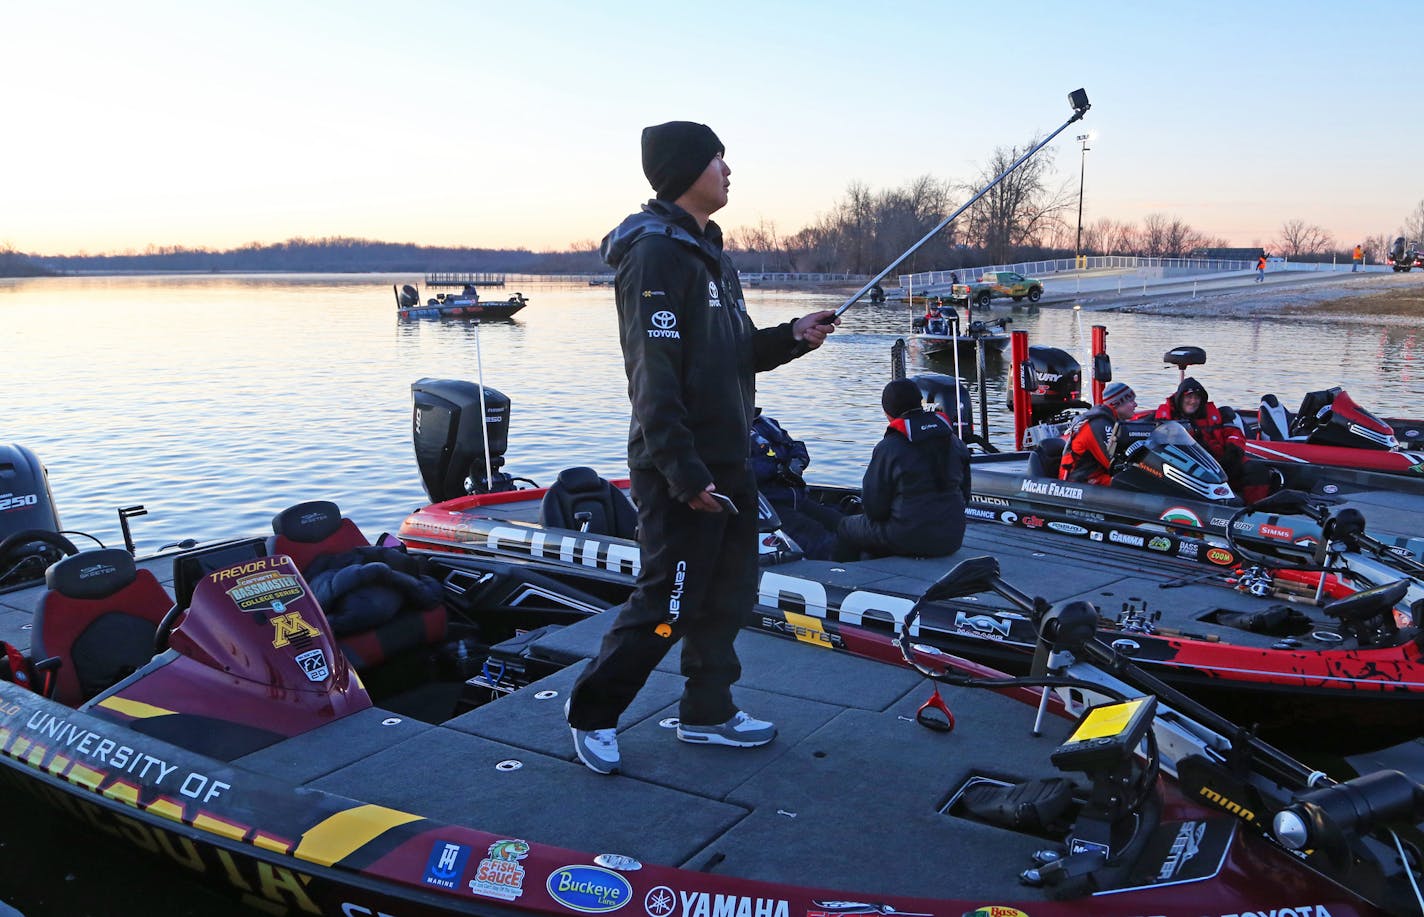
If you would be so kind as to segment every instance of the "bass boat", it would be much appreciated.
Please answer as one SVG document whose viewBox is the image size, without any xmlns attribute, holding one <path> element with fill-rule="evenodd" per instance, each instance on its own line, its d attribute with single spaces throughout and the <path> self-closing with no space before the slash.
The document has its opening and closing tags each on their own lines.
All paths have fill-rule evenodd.
<svg viewBox="0 0 1424 917">
<path fill-rule="evenodd" d="M 59 661 L 46 685 L 0 679 L 0 781 L 121 844 L 231 891 L 256 910 L 297 914 L 607 914 L 655 917 L 964 917 L 1118 917 L 1285 912 L 1313 917 L 1379 917 L 1424 912 L 1417 886 L 1424 785 L 1398 769 L 1327 777 L 1157 682 L 1094 636 L 1098 612 L 1086 601 L 1051 604 L 1009 585 L 1017 574 L 984 557 L 941 576 L 881 626 L 819 625 L 806 613 L 762 610 L 782 623 L 773 633 L 743 632 L 738 700 L 779 724 L 776 741 L 755 750 L 684 745 L 673 738 L 681 681 L 665 661 L 623 719 L 623 773 L 595 776 L 575 760 L 562 702 L 611 621 L 598 594 L 575 590 L 530 565 L 441 551 L 412 558 L 439 583 L 440 614 L 454 645 L 422 639 L 381 659 L 363 653 L 337 598 L 319 600 L 321 564 L 365 540 L 334 506 L 316 501 L 277 514 L 273 537 L 238 540 L 135 563 L 124 550 L 84 550 L 50 567 L 44 584 L 0 595 L 10 619 L 32 615 L 33 633 Z M 1011 678 L 924 644 L 923 618 L 945 602 L 969 601 L 988 589 L 1036 624 L 1042 664 L 1033 675 Z"/>
<path fill-rule="evenodd" d="M 980 348 L 996 354 L 1004 353 L 1010 342 L 1010 335 L 1003 329 L 1013 319 L 1001 318 L 988 321 L 972 320 L 961 330 L 958 314 L 952 307 L 943 306 L 932 314 L 915 318 L 912 324 L 911 340 L 917 342 L 924 354 L 933 354 L 955 349 L 971 354 Z"/>
<path fill-rule="evenodd" d="M 992 518 L 1000 525 L 970 526 L 962 552 L 987 551 L 1015 564 L 1016 575 L 1052 602 L 1088 597 L 1113 607 L 1102 625 L 1141 666 L 1298 748 L 1358 751 L 1390 745 L 1424 735 L 1424 668 L 1415 619 L 1424 608 L 1424 582 L 1393 564 L 1424 549 L 1420 538 L 1407 538 L 1331 554 L 1330 595 L 1345 604 L 1293 603 L 1285 609 L 1270 571 L 1266 590 L 1228 588 L 1252 558 L 1227 533 L 1262 551 L 1287 544 L 1296 555 L 1313 555 L 1306 536 L 1332 525 L 1328 518 L 1311 519 L 1308 502 L 1237 515 L 1238 506 L 1174 498 L 1146 519 L 1132 493 L 1112 512 L 1077 485 L 1002 470 L 1022 458 L 1012 454 L 975 458 L 973 518 Z M 500 468 L 507 443 L 507 397 L 486 388 L 486 415 L 499 422 L 485 437 L 474 384 L 424 379 L 415 385 L 416 452 L 432 504 L 405 519 L 398 536 L 413 549 L 473 556 L 529 566 L 571 588 L 620 602 L 632 587 L 640 561 L 629 518 L 622 482 L 603 482 L 590 468 L 569 469 L 548 489 L 518 489 L 508 480 L 466 491 L 489 463 Z M 825 645 L 893 627 L 923 587 L 943 571 L 945 558 L 896 557 L 835 563 L 804 558 L 763 500 L 761 570 L 756 626 Z M 1035 638 L 1027 618 L 1011 609 L 971 602 L 937 609 L 921 623 L 920 642 L 1002 668 L 1026 670 Z M 845 488 L 813 488 L 822 502 L 837 503 L 854 492 Z"/>
<path fill-rule="evenodd" d="M 399 288 L 394 286 L 398 318 L 460 318 L 505 319 L 510 318 L 527 305 L 530 300 L 521 293 L 516 293 L 504 300 L 481 300 L 473 286 L 459 294 L 437 294 L 421 306 L 418 290 L 409 284 Z"/>
<path fill-rule="evenodd" d="M 1246 451 L 1250 458 L 1280 466 L 1318 465 L 1417 477 L 1424 476 L 1424 420 L 1397 418 L 1382 419 L 1356 402 L 1341 386 L 1306 393 L 1298 410 L 1291 412 L 1274 393 L 1263 394 L 1257 410 L 1223 407 L 1223 418 L 1241 427 L 1247 440 Z M 1206 353 L 1201 347 L 1183 346 L 1166 351 L 1164 362 L 1177 367 L 1184 378 L 1188 367 L 1206 363 Z"/>
</svg>

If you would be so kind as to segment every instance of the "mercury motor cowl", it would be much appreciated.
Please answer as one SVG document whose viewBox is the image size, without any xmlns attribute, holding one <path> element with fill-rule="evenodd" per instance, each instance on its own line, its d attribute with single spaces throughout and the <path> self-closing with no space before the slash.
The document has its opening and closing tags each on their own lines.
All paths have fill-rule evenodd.
<svg viewBox="0 0 1424 917">
<path fill-rule="evenodd" d="M 946 415 L 962 440 L 969 441 L 974 435 L 973 422 L 973 406 L 969 389 L 962 380 L 943 373 L 922 373 L 908 378 L 920 388 L 927 408 L 939 411 Z M 956 402 L 959 408 L 956 414 Z"/>
<path fill-rule="evenodd" d="M 46 469 L 31 450 L 16 444 L 0 444 L 0 589 L 43 577 L 45 569 L 65 555 L 77 553 L 73 544 L 61 534 L 61 521 L 55 508 Z"/>
<path fill-rule="evenodd" d="M 432 501 L 437 503 L 471 493 L 490 493 L 516 489 L 513 477 L 501 471 L 507 446 L 511 402 L 507 396 L 490 387 L 483 387 L 483 419 L 481 415 L 481 386 L 469 381 L 425 378 L 412 384 L 412 432 L 415 455 L 425 489 Z"/>
<path fill-rule="evenodd" d="M 1061 420 L 1064 412 L 1092 406 L 1081 399 L 1082 365 L 1070 354 L 1060 348 L 1041 345 L 1030 345 L 1028 362 L 1038 386 L 1029 392 L 1031 409 L 1030 426 L 1048 421 Z M 1012 391 L 1007 402 L 1009 410 L 1013 410 Z"/>
<path fill-rule="evenodd" d="M 1240 505 L 1240 500 L 1229 485 L 1226 472 L 1206 448 L 1196 441 L 1180 423 L 1173 421 L 1159 423 L 1149 420 L 1120 422 L 1115 425 L 1109 444 L 1114 460 L 1112 487 L 1146 493 L 1174 495 L 1228 505 Z"/>
</svg>

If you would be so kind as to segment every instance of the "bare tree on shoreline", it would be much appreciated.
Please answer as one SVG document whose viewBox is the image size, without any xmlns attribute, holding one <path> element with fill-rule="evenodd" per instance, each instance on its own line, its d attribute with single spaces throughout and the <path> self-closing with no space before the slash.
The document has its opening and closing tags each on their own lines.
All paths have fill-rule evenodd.
<svg viewBox="0 0 1424 917">
<path fill-rule="evenodd" d="M 1282 224 L 1279 238 L 1271 243 L 1272 249 L 1290 258 L 1308 258 L 1327 253 L 1334 247 L 1335 242 L 1331 234 L 1322 228 L 1313 224 L 1307 224 L 1303 219 L 1291 219 Z"/>
<path fill-rule="evenodd" d="M 1053 150 L 1048 150 L 1027 161 L 992 188 L 969 211 L 968 238 L 984 251 L 991 263 L 1007 262 L 1011 247 L 1040 243 L 1052 228 L 1056 219 L 1068 207 L 1070 195 L 1065 184 L 1054 191 L 1047 186 L 1053 164 Z M 982 187 L 1007 170 L 1014 162 L 1040 142 L 1041 137 L 1035 136 L 1022 147 L 997 148 L 975 182 Z"/>
</svg>

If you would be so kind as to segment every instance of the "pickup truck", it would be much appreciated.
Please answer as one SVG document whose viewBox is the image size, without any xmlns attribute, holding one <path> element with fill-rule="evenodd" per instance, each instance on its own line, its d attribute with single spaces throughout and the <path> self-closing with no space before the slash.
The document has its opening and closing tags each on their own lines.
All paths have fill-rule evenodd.
<svg viewBox="0 0 1424 917">
<path fill-rule="evenodd" d="M 1010 297 L 1016 303 L 1026 298 L 1031 302 L 1038 302 L 1043 294 L 1043 282 L 1011 271 L 985 272 L 977 282 L 952 285 L 949 300 L 956 302 L 971 303 L 976 306 L 987 307 L 994 297 Z"/>
<path fill-rule="evenodd" d="M 1396 239 L 1386 258 L 1386 262 L 1396 272 L 1408 272 L 1415 267 L 1424 267 L 1424 252 L 1419 251 L 1416 243 L 1407 241 L 1402 237 Z"/>
</svg>

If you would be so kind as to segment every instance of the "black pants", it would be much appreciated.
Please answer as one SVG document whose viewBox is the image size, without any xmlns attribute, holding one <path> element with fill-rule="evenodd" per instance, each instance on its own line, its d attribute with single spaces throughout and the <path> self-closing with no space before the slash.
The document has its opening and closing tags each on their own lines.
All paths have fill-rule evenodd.
<svg viewBox="0 0 1424 917">
<path fill-rule="evenodd" d="M 742 672 L 733 645 L 736 633 L 755 601 L 758 564 L 756 549 L 757 519 L 755 484 L 747 469 L 713 469 L 717 488 L 735 501 L 740 514 L 696 512 L 670 496 L 666 480 L 655 471 L 631 470 L 632 493 L 638 505 L 641 566 L 634 592 L 622 606 L 603 613 L 618 615 L 597 656 L 578 678 L 572 692 L 569 721 L 574 727 L 589 730 L 613 727 L 675 641 L 682 640 L 681 670 L 686 679 L 679 712 L 681 721 L 698 726 L 724 723 L 737 712 L 730 690 Z M 669 620 L 671 608 L 678 613 L 669 637 L 660 636 L 655 629 Z"/>
<path fill-rule="evenodd" d="M 838 562 L 854 561 L 866 556 L 872 557 L 899 556 L 922 556 L 935 557 L 948 555 L 958 551 L 962 545 L 966 522 L 961 503 L 957 508 L 945 513 L 932 532 L 925 532 L 923 537 L 899 539 L 893 538 L 886 533 L 884 524 L 874 522 L 864 515 L 848 516 L 839 525 L 831 559 Z"/>
<path fill-rule="evenodd" d="M 806 497 L 798 499 L 768 499 L 782 521 L 782 530 L 798 544 L 807 558 L 827 560 L 831 558 L 836 538 L 836 529 L 843 515 L 836 509 Z"/>
</svg>

